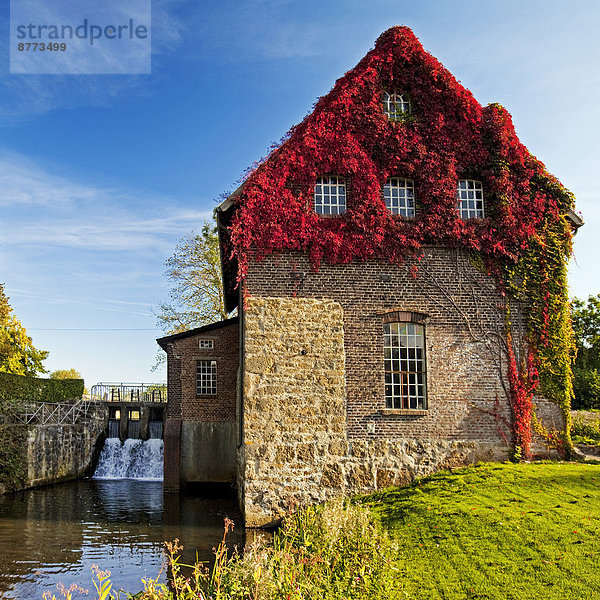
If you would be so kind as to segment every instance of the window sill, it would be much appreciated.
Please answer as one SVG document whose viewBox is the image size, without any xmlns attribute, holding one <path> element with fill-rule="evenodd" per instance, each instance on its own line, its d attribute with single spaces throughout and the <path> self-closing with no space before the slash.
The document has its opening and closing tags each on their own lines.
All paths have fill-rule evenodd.
<svg viewBox="0 0 600 600">
<path fill-rule="evenodd" d="M 380 413 L 384 415 L 389 415 L 412 416 L 424 416 L 428 414 L 428 409 L 401 409 L 385 408 L 380 410 Z"/>
</svg>

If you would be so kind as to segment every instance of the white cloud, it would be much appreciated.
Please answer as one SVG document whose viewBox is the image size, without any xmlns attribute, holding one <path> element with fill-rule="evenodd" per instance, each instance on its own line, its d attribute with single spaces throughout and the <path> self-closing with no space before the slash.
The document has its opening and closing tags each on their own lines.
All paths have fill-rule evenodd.
<svg viewBox="0 0 600 600">
<path fill-rule="evenodd" d="M 0 205 L 3 209 L 2 219 L 3 225 L 0 240 L 2 246 L 56 246 L 89 250 L 121 251 L 126 250 L 150 250 L 170 254 L 174 241 L 192 229 L 198 228 L 203 221 L 211 219 L 211 210 L 195 210 L 179 204 L 175 199 L 149 195 L 145 192 L 103 187 L 52 174 L 47 169 L 15 153 L 0 155 Z"/>
<path fill-rule="evenodd" d="M 51 205 L 72 203 L 94 200 L 99 196 L 100 190 L 89 187 L 49 173 L 22 156 L 12 153 L 5 153 L 0 156 L 0 203 L 1 207 L 15 207 L 19 205 Z"/>
</svg>

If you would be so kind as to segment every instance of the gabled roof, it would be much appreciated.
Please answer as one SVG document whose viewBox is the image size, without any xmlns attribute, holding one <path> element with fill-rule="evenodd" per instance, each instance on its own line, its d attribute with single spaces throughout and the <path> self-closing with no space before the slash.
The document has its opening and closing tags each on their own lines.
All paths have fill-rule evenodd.
<svg viewBox="0 0 600 600">
<path fill-rule="evenodd" d="M 292 249 L 308 252 L 315 267 L 323 260 L 334 263 L 378 257 L 397 263 L 426 244 L 458 245 L 504 260 L 516 260 L 548 218 L 573 220 L 573 197 L 518 140 L 509 113 L 497 103 L 484 107 L 432 56 L 428 54 L 408 27 L 394 27 L 382 34 L 373 49 L 351 70 L 338 80 L 331 91 L 317 102 L 312 113 L 290 131 L 286 139 L 217 210 L 226 302 L 228 311 L 238 305 L 237 280 L 244 275 L 249 255 L 259 258 L 270 252 Z M 333 173 L 347 178 L 349 184 L 347 213 L 337 218 L 322 218 L 312 210 L 312 195 L 317 176 Z M 419 218 L 409 221 L 389 214 L 380 192 L 384 180 L 392 175 L 413 179 L 419 207 Z M 456 210 L 456 179 L 473 178 L 482 181 L 486 192 L 487 218 L 481 222 L 460 219 Z M 412 113 L 398 122 L 388 119 L 381 108 L 383 91 L 403 92 L 411 99 Z"/>
<path fill-rule="evenodd" d="M 212 332 L 239 323 L 239 317 L 237 317 L 216 322 L 186 331 L 159 338 L 156 341 L 161 348 L 166 351 L 168 344 L 175 341 L 198 335 Z"/>
</svg>

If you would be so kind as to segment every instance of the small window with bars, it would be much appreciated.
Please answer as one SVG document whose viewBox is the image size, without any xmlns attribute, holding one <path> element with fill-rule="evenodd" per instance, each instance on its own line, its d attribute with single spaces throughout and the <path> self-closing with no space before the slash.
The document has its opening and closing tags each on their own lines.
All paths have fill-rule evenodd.
<svg viewBox="0 0 600 600">
<path fill-rule="evenodd" d="M 414 184 L 412 180 L 394 177 L 387 179 L 383 189 L 384 198 L 387 209 L 393 214 L 405 217 L 415 217 Z"/>
<path fill-rule="evenodd" d="M 384 324 L 384 354 L 385 376 L 385 391 L 386 407 L 396 409 L 419 409 L 423 410 L 427 408 L 426 393 L 425 333 L 424 326 L 416 323 L 391 322 Z"/>
<path fill-rule="evenodd" d="M 213 349 L 214 347 L 214 340 L 210 339 L 200 339 L 199 342 L 199 349 Z"/>
<path fill-rule="evenodd" d="M 216 395 L 217 391 L 217 363 L 213 360 L 197 360 L 196 381 L 196 391 L 197 395 Z"/>
<path fill-rule="evenodd" d="M 338 215 L 344 213 L 346 209 L 346 185 L 344 177 L 332 176 L 323 176 L 318 178 L 315 186 L 314 197 L 314 208 L 316 213 L 320 215 Z"/>
<path fill-rule="evenodd" d="M 469 219 L 473 218 L 480 219 L 484 218 L 484 203 L 482 182 L 468 179 L 463 180 L 459 180 L 457 188 L 457 208 L 462 219 Z"/>
<path fill-rule="evenodd" d="M 391 120 L 396 121 L 401 120 L 411 113 L 411 104 L 408 95 L 404 93 L 391 92 L 384 91 L 382 99 L 384 114 Z"/>
</svg>

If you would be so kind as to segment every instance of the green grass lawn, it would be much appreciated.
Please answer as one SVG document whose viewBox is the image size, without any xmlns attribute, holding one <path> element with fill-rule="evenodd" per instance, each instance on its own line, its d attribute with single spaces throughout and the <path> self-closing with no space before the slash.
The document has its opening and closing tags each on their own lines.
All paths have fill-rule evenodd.
<svg viewBox="0 0 600 600">
<path fill-rule="evenodd" d="M 399 545 L 398 563 L 404 592 L 409 599 L 470 599 L 478 598 L 531 600 L 600 599 L 600 465 L 572 463 L 535 463 L 531 464 L 488 464 L 435 475 L 406 488 L 395 488 L 364 499 Z"/>
</svg>

